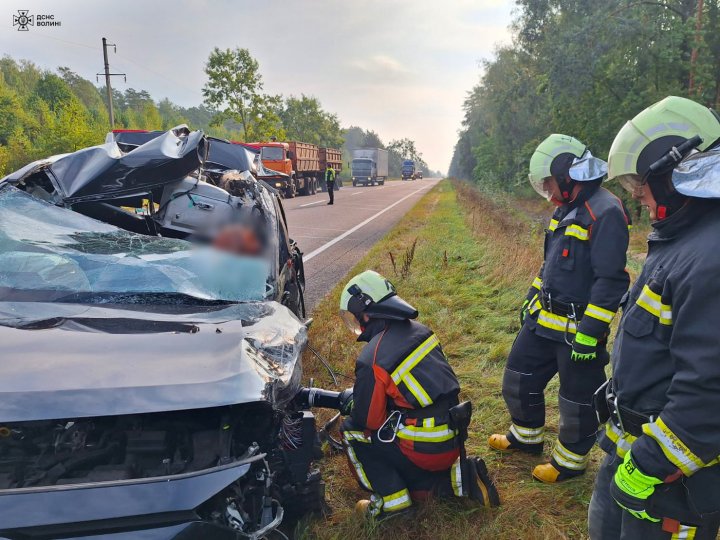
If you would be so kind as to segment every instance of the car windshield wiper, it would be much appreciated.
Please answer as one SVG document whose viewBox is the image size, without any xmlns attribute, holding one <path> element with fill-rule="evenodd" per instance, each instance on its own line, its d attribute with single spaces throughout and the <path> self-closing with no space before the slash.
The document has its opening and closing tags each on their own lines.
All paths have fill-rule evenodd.
<svg viewBox="0 0 720 540">
<path fill-rule="evenodd" d="M 178 292 L 76 292 L 53 299 L 52 302 L 65 303 L 100 304 L 149 304 L 172 305 L 195 305 L 208 306 L 233 304 L 238 302 L 229 300 L 201 298 Z"/>
</svg>

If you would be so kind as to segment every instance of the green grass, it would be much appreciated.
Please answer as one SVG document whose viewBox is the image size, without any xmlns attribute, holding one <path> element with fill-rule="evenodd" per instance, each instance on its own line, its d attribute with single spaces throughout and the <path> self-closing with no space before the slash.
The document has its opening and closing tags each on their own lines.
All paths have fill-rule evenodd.
<svg viewBox="0 0 720 540">
<path fill-rule="evenodd" d="M 343 456 L 331 456 L 322 462 L 332 514 L 328 519 L 305 522 L 300 535 L 309 538 L 335 539 L 386 538 L 401 540 L 494 538 L 511 540 L 524 539 L 586 538 L 586 513 L 592 489 L 592 480 L 601 456 L 599 449 L 594 450 L 588 475 L 561 485 L 547 486 L 531 480 L 532 467 L 546 458 L 501 455 L 488 449 L 487 437 L 494 432 L 505 433 L 509 420 L 500 391 L 505 360 L 519 327 L 517 310 L 541 261 L 541 230 L 534 215 L 525 218 L 523 209 L 508 207 L 508 203 L 494 204 L 466 185 L 443 181 L 423 198 L 382 241 L 375 245 L 350 275 L 371 267 L 395 283 L 400 295 L 420 309 L 420 320 L 438 333 L 444 349 L 461 382 L 463 398 L 472 399 L 474 410 L 467 451 L 483 457 L 498 485 L 504 505 L 488 511 L 464 501 L 435 501 L 420 507 L 414 519 L 399 518 L 374 529 L 355 517 L 352 510 L 355 501 L 367 495 L 357 487 Z M 341 285 L 335 288 L 314 312 L 315 323 L 310 332 L 310 342 L 327 357 L 337 371 L 350 375 L 361 344 L 355 344 L 336 314 Z M 557 380 L 552 381 L 547 391 L 548 427 L 547 455 L 557 430 Z M 317 386 L 333 387 L 331 381 L 317 361 L 308 354 L 305 358 L 305 375 L 315 377 Z M 405 253 L 417 238 L 417 247 L 406 277 L 396 275 L 389 253 L 393 254 L 399 274 Z"/>
</svg>

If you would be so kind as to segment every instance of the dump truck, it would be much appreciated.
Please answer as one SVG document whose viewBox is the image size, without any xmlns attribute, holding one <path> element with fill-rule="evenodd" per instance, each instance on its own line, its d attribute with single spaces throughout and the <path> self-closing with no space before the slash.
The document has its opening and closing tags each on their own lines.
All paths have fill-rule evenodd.
<svg viewBox="0 0 720 540">
<path fill-rule="evenodd" d="M 354 187 L 359 184 L 366 185 L 373 185 L 378 184 L 383 185 L 388 175 L 388 151 L 383 149 L 375 148 L 360 148 L 353 151 L 352 171 L 352 182 Z"/>
<path fill-rule="evenodd" d="M 341 151 L 337 149 L 319 147 L 319 154 L 320 168 L 321 174 L 320 181 L 320 185 L 323 191 L 327 191 L 327 188 L 325 180 L 325 172 L 328 166 L 331 166 L 335 171 L 336 175 L 335 190 L 337 190 L 341 187 L 341 183 L 337 176 L 342 169 L 342 155 Z"/>
<path fill-rule="evenodd" d="M 319 158 L 319 149 L 317 145 L 296 141 L 282 142 L 271 141 L 249 143 L 254 146 L 260 147 L 263 166 L 268 169 L 279 172 L 288 176 L 279 181 L 273 177 L 265 179 L 272 185 L 282 184 L 278 188 L 286 198 L 291 198 L 297 195 L 308 195 L 316 193 L 319 186 L 320 171 Z"/>
<path fill-rule="evenodd" d="M 276 141 L 268 142 L 254 142 L 248 144 L 260 149 L 262 163 L 265 168 L 282 174 L 262 178 L 277 189 L 287 198 L 291 198 L 297 195 L 311 195 L 316 193 L 324 183 L 325 166 L 329 161 L 338 173 L 342 166 L 340 150 L 329 148 L 322 148 L 313 144 L 297 141 L 280 142 Z"/>
<path fill-rule="evenodd" d="M 416 177 L 416 172 L 415 165 L 414 161 L 409 159 L 405 159 L 402 164 L 401 174 L 402 176 L 402 180 L 415 180 L 417 176 Z"/>
</svg>

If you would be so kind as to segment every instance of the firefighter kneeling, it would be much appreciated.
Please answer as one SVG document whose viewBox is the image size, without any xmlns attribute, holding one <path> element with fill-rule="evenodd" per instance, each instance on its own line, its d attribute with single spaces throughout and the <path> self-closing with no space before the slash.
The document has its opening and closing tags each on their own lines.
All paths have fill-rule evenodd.
<svg viewBox="0 0 720 540">
<path fill-rule="evenodd" d="M 498 495 L 481 458 L 460 459 L 470 413 L 470 403 L 458 404 L 459 383 L 442 350 L 437 337 L 430 329 L 414 320 L 418 315 L 418 311 L 400 298 L 391 283 L 376 272 L 366 271 L 351 279 L 344 289 L 340 300 L 341 316 L 360 341 L 367 342 L 356 363 L 356 381 L 352 390 L 341 393 L 341 412 L 348 415 L 340 429 L 348 459 L 360 485 L 372 494 L 370 499 L 358 501 L 356 509 L 367 517 L 382 519 L 410 508 L 413 500 L 423 500 L 434 494 L 438 496 L 467 496 L 479 501 L 485 506 L 499 505 Z"/>
</svg>

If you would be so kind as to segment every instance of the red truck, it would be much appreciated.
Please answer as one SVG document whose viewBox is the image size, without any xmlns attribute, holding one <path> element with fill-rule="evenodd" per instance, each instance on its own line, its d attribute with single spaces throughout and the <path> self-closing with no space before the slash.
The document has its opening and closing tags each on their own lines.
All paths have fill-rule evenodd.
<svg viewBox="0 0 720 540">
<path fill-rule="evenodd" d="M 296 141 L 283 142 L 272 141 L 248 143 L 253 146 L 261 148 L 261 158 L 264 167 L 288 175 L 281 177 L 268 177 L 263 179 L 280 190 L 288 199 L 299 195 L 308 195 L 315 194 L 324 184 L 325 167 L 329 163 L 338 173 L 342 166 L 341 154 L 339 150 L 328 148 L 321 148 L 313 144 Z"/>
</svg>

